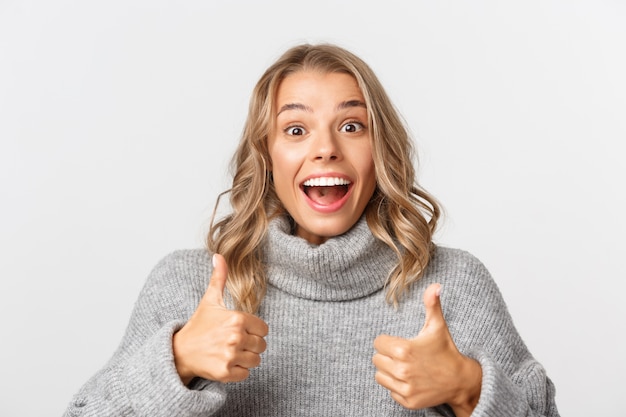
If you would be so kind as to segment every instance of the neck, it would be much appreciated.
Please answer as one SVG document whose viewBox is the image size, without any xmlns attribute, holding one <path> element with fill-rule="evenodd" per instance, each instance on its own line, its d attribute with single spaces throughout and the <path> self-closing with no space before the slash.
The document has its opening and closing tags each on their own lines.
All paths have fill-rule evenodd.
<svg viewBox="0 0 626 417">
<path fill-rule="evenodd" d="M 398 260 L 393 250 L 372 235 L 364 216 L 345 234 L 331 238 L 319 245 L 312 245 L 304 239 L 291 234 L 291 228 L 287 218 L 281 217 L 270 222 L 266 244 L 264 248 L 264 262 L 267 266 L 267 275 L 269 284 L 298 297 L 317 300 L 332 301 L 348 300 L 366 296 L 383 288 L 391 271 L 396 265 Z"/>
</svg>

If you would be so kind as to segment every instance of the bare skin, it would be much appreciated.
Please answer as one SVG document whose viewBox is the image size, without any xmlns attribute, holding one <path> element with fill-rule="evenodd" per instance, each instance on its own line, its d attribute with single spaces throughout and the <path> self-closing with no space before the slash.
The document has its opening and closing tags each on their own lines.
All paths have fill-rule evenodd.
<svg viewBox="0 0 626 417">
<path fill-rule="evenodd" d="M 389 390 L 392 398 L 406 408 L 417 409 L 445 404 L 450 405 L 457 417 L 470 416 L 477 404 L 480 397 L 482 378 L 482 369 L 478 362 L 461 354 L 454 343 L 444 318 L 439 297 L 441 286 L 437 284 L 431 284 L 424 293 L 424 302 L 426 309 L 426 318 L 424 326 L 414 339 L 405 339 L 384 334 L 376 338 L 374 345 L 377 352 L 373 357 L 373 362 L 377 370 L 375 378 L 378 383 Z"/>
<path fill-rule="evenodd" d="M 250 369 L 259 365 L 261 361 L 260 355 L 267 348 L 264 338 L 268 333 L 268 326 L 263 320 L 251 314 L 227 309 L 223 301 L 223 295 L 227 274 L 227 265 L 221 254 L 213 257 L 214 268 L 209 285 L 194 314 L 186 324 L 173 337 L 173 349 L 176 368 L 182 382 L 186 385 L 195 377 L 222 382 L 233 382 L 245 380 L 249 375 Z"/>
</svg>

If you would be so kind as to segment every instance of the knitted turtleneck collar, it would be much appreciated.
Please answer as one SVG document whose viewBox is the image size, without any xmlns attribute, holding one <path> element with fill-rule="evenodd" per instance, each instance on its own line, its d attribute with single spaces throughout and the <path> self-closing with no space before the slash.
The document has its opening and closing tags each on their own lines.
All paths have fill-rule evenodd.
<svg viewBox="0 0 626 417">
<path fill-rule="evenodd" d="M 281 217 L 270 222 L 264 253 L 264 262 L 267 267 L 268 283 L 297 297 L 315 300 L 332 301 L 350 300 L 366 296 L 383 288 L 389 273 L 397 263 L 397 257 L 391 248 L 373 236 L 363 216 L 346 234 L 329 239 L 321 245 L 312 245 L 304 239 L 290 234 L 291 227 L 287 218 Z"/>
</svg>

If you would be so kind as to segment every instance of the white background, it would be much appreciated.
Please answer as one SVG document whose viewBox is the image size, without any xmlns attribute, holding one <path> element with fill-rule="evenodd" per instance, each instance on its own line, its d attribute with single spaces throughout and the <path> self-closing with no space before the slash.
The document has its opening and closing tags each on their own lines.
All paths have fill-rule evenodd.
<svg viewBox="0 0 626 417">
<path fill-rule="evenodd" d="M 623 415 L 624 361 L 625 200 L 623 159 L 626 131 L 626 6 L 619 1 L 322 1 L 308 2 L 264 1 L 54 0 L 0 0 L 0 363 L 0 416 L 60 415 L 73 394 L 106 361 L 119 342 L 138 292 L 151 268 L 170 250 L 201 246 L 216 195 L 228 186 L 227 166 L 240 134 L 251 89 L 264 69 L 288 47 L 301 42 L 336 42 L 361 56 L 374 68 L 411 129 L 420 152 L 420 181 L 444 204 L 448 215 L 436 238 L 439 243 L 467 249 L 484 261 L 498 282 L 521 334 L 557 385 L 557 403 L 563 416 Z"/>
</svg>

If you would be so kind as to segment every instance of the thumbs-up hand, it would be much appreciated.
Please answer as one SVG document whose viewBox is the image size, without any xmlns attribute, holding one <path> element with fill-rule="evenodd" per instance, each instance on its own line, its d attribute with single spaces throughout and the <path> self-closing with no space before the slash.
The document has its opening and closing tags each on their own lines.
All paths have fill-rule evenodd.
<svg viewBox="0 0 626 417">
<path fill-rule="evenodd" d="M 373 343 L 377 352 L 373 357 L 373 362 L 377 370 L 375 378 L 378 383 L 389 390 L 393 399 L 406 408 L 415 409 L 435 406 L 447 403 L 452 407 L 456 416 L 469 416 L 475 407 L 480 396 L 482 377 L 482 370 L 479 363 L 461 354 L 458 350 L 450 334 L 441 307 L 440 298 L 441 284 L 431 284 L 424 293 L 424 303 L 426 311 L 425 323 L 418 335 L 412 339 L 406 339 L 385 335 L 378 336 Z"/>
<path fill-rule="evenodd" d="M 258 366 L 261 360 L 260 355 L 267 348 L 264 338 L 268 333 L 268 326 L 263 320 L 251 314 L 226 309 L 223 299 L 223 295 L 227 277 L 227 267 L 225 259 L 216 253 L 213 258 L 214 269 L 207 289 L 196 310 L 190 319 L 173 337 L 173 348 L 175 364 L 182 381 L 186 385 L 196 376 L 211 380 L 223 382 L 232 382 L 244 380 L 249 376 L 249 369 Z"/>
</svg>

